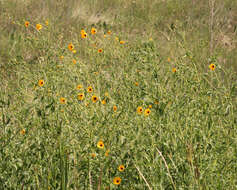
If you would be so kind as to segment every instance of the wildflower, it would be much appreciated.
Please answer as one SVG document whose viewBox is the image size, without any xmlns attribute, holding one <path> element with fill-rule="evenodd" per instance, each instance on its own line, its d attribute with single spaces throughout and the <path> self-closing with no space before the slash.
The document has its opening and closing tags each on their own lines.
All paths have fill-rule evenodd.
<svg viewBox="0 0 237 190">
<path fill-rule="evenodd" d="M 176 68 L 172 68 L 172 72 L 175 73 L 177 72 L 177 69 Z"/>
<path fill-rule="evenodd" d="M 109 29 L 109 31 L 107 31 L 107 34 L 110 35 L 112 33 Z"/>
<path fill-rule="evenodd" d="M 38 31 L 42 29 L 42 25 L 40 24 L 36 24 L 36 28 Z"/>
<path fill-rule="evenodd" d="M 41 88 L 44 84 L 44 80 L 39 80 L 38 83 L 38 84 Z"/>
<path fill-rule="evenodd" d="M 75 54 L 77 51 L 74 49 L 72 52 Z"/>
<path fill-rule="evenodd" d="M 66 103 L 66 99 L 63 97 L 60 98 L 60 103 L 63 104 L 65 104 Z"/>
<path fill-rule="evenodd" d="M 120 177 L 116 177 L 113 179 L 113 183 L 116 185 L 119 185 L 121 182 L 121 178 Z"/>
<path fill-rule="evenodd" d="M 104 36 L 105 39 L 107 37 L 105 33 Z"/>
<path fill-rule="evenodd" d="M 87 37 L 87 33 L 86 32 L 81 34 L 81 38 L 86 38 Z"/>
<path fill-rule="evenodd" d="M 125 168 L 124 165 L 120 165 L 118 168 L 119 171 L 122 172 L 123 172 Z"/>
<path fill-rule="evenodd" d="M 119 41 L 119 38 L 117 37 L 114 38 L 116 39 L 114 40 Z"/>
<path fill-rule="evenodd" d="M 102 100 L 103 101 L 101 102 L 104 106 L 106 104 L 106 100 Z"/>
<path fill-rule="evenodd" d="M 91 96 L 93 97 L 91 98 L 94 103 L 96 103 L 98 101 L 98 97 L 94 95 L 95 96 Z"/>
<path fill-rule="evenodd" d="M 61 56 L 60 57 L 61 60 L 65 58 L 64 57 L 63 55 Z"/>
<path fill-rule="evenodd" d="M 83 93 L 79 93 L 78 96 L 78 100 L 83 100 L 84 98 L 84 94 Z"/>
<path fill-rule="evenodd" d="M 138 86 L 140 84 L 137 82 L 135 82 L 135 85 Z"/>
<path fill-rule="evenodd" d="M 31 24 L 27 21 L 25 21 L 25 25 L 24 23 L 25 27 L 27 27 Z"/>
<path fill-rule="evenodd" d="M 167 61 L 170 62 L 171 62 L 171 60 L 168 56 Z"/>
<path fill-rule="evenodd" d="M 91 157 L 94 158 L 96 157 L 96 153 L 91 153 Z"/>
<path fill-rule="evenodd" d="M 147 108 L 144 113 L 146 117 L 147 116 L 148 116 L 151 112 L 149 108 Z"/>
<path fill-rule="evenodd" d="M 75 59 L 72 60 L 74 65 L 75 64 L 76 64 L 77 61 Z"/>
<path fill-rule="evenodd" d="M 93 89 L 90 85 L 87 89 L 87 90 L 90 94 L 93 90 Z"/>
<path fill-rule="evenodd" d="M 152 105 L 147 106 L 151 109 L 152 107 Z"/>
<path fill-rule="evenodd" d="M 117 110 L 117 106 L 115 104 L 113 107 L 113 111 L 116 112 Z"/>
<path fill-rule="evenodd" d="M 108 150 L 105 152 L 105 156 L 108 157 L 109 155 L 110 150 Z"/>
<path fill-rule="evenodd" d="M 97 30 L 94 28 L 91 29 L 91 34 L 93 34 L 93 35 L 97 33 Z"/>
<path fill-rule="evenodd" d="M 140 105 L 137 109 L 137 113 L 140 114 L 143 112 L 143 109 Z"/>
<path fill-rule="evenodd" d="M 108 97 L 109 95 L 109 93 L 107 92 L 105 92 L 105 96 Z"/>
<path fill-rule="evenodd" d="M 86 33 L 84 29 L 82 29 L 80 33 L 82 33 L 80 34 Z"/>
<path fill-rule="evenodd" d="M 120 44 L 125 44 L 125 41 L 120 41 Z"/>
<path fill-rule="evenodd" d="M 77 88 L 79 91 L 82 87 L 83 89 L 83 86 L 79 84 L 78 86 L 77 84 Z"/>
<path fill-rule="evenodd" d="M 71 51 L 74 49 L 74 45 L 71 43 L 68 45 L 68 49 Z"/>
<path fill-rule="evenodd" d="M 214 65 L 216 64 L 210 64 L 209 66 L 210 70 L 214 71 L 216 66 Z"/>
<path fill-rule="evenodd" d="M 25 135 L 26 132 L 25 129 L 22 129 L 20 132 L 21 135 Z"/>
<path fill-rule="evenodd" d="M 105 148 L 104 147 L 104 144 L 102 140 L 101 140 L 97 143 L 97 147 L 101 149 Z"/>
<path fill-rule="evenodd" d="M 102 53 L 103 50 L 102 49 L 98 49 L 98 53 Z"/>
<path fill-rule="evenodd" d="M 48 26 L 49 23 L 47 19 L 45 22 L 46 27 L 47 26 Z"/>
</svg>

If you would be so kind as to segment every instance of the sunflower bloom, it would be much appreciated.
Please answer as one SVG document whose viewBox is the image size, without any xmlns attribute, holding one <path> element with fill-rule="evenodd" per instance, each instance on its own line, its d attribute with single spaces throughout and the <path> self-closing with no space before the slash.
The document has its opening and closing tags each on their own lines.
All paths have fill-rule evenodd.
<svg viewBox="0 0 237 190">
<path fill-rule="evenodd" d="M 151 109 L 152 107 L 152 105 L 147 106 Z"/>
<path fill-rule="evenodd" d="M 74 49 L 72 52 L 75 54 L 77 51 Z"/>
<path fill-rule="evenodd" d="M 40 24 L 36 24 L 36 28 L 39 32 L 42 28 L 42 25 Z"/>
<path fill-rule="evenodd" d="M 44 84 L 44 80 L 39 80 L 38 83 L 38 84 L 41 88 Z"/>
<path fill-rule="evenodd" d="M 90 85 L 87 89 L 87 90 L 90 94 L 93 90 L 93 89 Z"/>
<path fill-rule="evenodd" d="M 64 57 L 63 55 L 61 56 L 60 57 L 61 60 L 65 58 Z"/>
<path fill-rule="evenodd" d="M 121 182 L 122 181 L 120 177 L 115 177 L 113 180 L 113 182 L 115 185 L 119 185 Z"/>
<path fill-rule="evenodd" d="M 87 33 L 86 32 L 81 34 L 81 38 L 84 38 L 82 39 L 87 38 Z"/>
<path fill-rule="evenodd" d="M 29 21 L 25 21 L 24 25 L 26 26 L 24 27 L 29 27 L 30 24 Z"/>
<path fill-rule="evenodd" d="M 63 97 L 60 98 L 60 103 L 63 104 L 65 104 L 66 103 L 66 99 Z"/>
<path fill-rule="evenodd" d="M 68 48 L 71 52 L 72 50 L 73 52 L 74 46 L 71 42 L 68 46 Z"/>
<path fill-rule="evenodd" d="M 25 135 L 26 132 L 25 129 L 22 129 L 20 132 L 21 135 Z"/>
<path fill-rule="evenodd" d="M 98 101 L 98 97 L 94 95 L 95 96 L 91 96 L 93 97 L 91 98 L 94 103 L 96 103 Z"/>
<path fill-rule="evenodd" d="M 168 56 L 167 60 L 170 64 L 171 60 Z"/>
<path fill-rule="evenodd" d="M 210 70 L 214 71 L 216 67 L 215 64 L 210 64 L 209 66 Z"/>
<path fill-rule="evenodd" d="M 176 68 L 172 68 L 172 72 L 175 73 L 177 72 L 177 69 Z"/>
<path fill-rule="evenodd" d="M 107 31 L 107 34 L 110 35 L 112 33 L 109 29 L 109 31 Z"/>
<path fill-rule="evenodd" d="M 137 109 L 137 113 L 140 114 L 143 112 L 143 109 L 140 105 Z"/>
<path fill-rule="evenodd" d="M 97 147 L 101 149 L 105 148 L 104 147 L 104 144 L 102 140 L 101 140 L 97 143 Z"/>
<path fill-rule="evenodd" d="M 151 112 L 149 108 L 147 108 L 144 113 L 146 117 L 147 116 L 148 116 Z"/>
<path fill-rule="evenodd" d="M 97 33 L 97 30 L 94 28 L 91 29 L 91 34 L 93 34 L 93 35 Z"/>
<path fill-rule="evenodd" d="M 137 82 L 135 82 L 135 85 L 138 86 L 140 84 Z"/>
<path fill-rule="evenodd" d="M 82 29 L 80 33 L 82 33 L 80 34 L 86 33 L 84 29 Z"/>
<path fill-rule="evenodd" d="M 49 23 L 47 19 L 45 22 L 46 27 L 47 26 L 48 26 Z"/>
<path fill-rule="evenodd" d="M 101 102 L 104 106 L 106 104 L 106 100 L 102 100 Z"/>
<path fill-rule="evenodd" d="M 109 155 L 110 150 L 108 150 L 105 152 L 105 156 L 108 157 Z"/>
<path fill-rule="evenodd" d="M 124 165 L 120 165 L 118 168 L 119 171 L 122 172 L 124 171 L 125 167 Z"/>
<path fill-rule="evenodd" d="M 79 90 L 84 87 L 80 84 L 78 86 L 77 84 L 77 89 Z"/>
<path fill-rule="evenodd" d="M 125 44 L 125 41 L 120 41 L 120 44 Z"/>
<path fill-rule="evenodd" d="M 104 51 L 102 49 L 98 49 L 98 53 L 102 53 Z"/>
<path fill-rule="evenodd" d="M 115 104 L 113 107 L 113 111 L 116 112 L 117 110 L 117 106 Z"/>
<path fill-rule="evenodd" d="M 94 158 L 96 157 L 96 153 L 91 153 L 91 157 Z"/>
<path fill-rule="evenodd" d="M 83 100 L 84 98 L 84 94 L 83 93 L 79 93 L 78 96 L 78 100 Z"/>
</svg>

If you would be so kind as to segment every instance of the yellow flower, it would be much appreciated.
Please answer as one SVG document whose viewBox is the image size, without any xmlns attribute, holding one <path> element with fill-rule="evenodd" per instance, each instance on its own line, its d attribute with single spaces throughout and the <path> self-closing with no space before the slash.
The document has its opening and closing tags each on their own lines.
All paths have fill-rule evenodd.
<svg viewBox="0 0 237 190">
<path fill-rule="evenodd" d="M 94 28 L 91 29 L 91 34 L 96 34 L 97 32 L 98 31 Z"/>
<path fill-rule="evenodd" d="M 94 95 L 95 96 L 91 96 L 93 97 L 91 98 L 94 103 L 96 103 L 98 101 L 98 97 Z"/>
<path fill-rule="evenodd" d="M 151 109 L 152 107 L 152 105 L 147 106 Z"/>
<path fill-rule="evenodd" d="M 171 62 L 171 60 L 168 56 L 167 61 L 170 62 Z"/>
<path fill-rule="evenodd" d="M 24 23 L 25 27 L 28 27 L 30 25 L 29 21 L 25 21 L 25 25 Z"/>
<path fill-rule="evenodd" d="M 172 72 L 175 73 L 177 72 L 177 69 L 176 68 L 172 68 Z"/>
<path fill-rule="evenodd" d="M 108 157 L 109 155 L 110 150 L 108 150 L 105 152 L 105 156 Z"/>
<path fill-rule="evenodd" d="M 77 51 L 74 49 L 72 52 L 75 54 Z"/>
<path fill-rule="evenodd" d="M 114 40 L 119 41 L 119 38 L 117 37 L 114 38 L 116 39 Z"/>
<path fill-rule="evenodd" d="M 93 89 L 90 85 L 87 89 L 87 90 L 90 94 L 93 90 Z"/>
<path fill-rule="evenodd" d="M 109 93 L 107 92 L 105 92 L 105 96 L 108 97 L 109 95 Z"/>
<path fill-rule="evenodd" d="M 82 33 L 80 34 L 86 33 L 84 29 L 82 29 L 80 33 Z"/>
<path fill-rule="evenodd" d="M 216 67 L 215 64 L 210 64 L 209 66 L 210 70 L 214 71 Z"/>
<path fill-rule="evenodd" d="M 102 49 L 98 49 L 98 53 L 102 53 L 103 50 Z"/>
<path fill-rule="evenodd" d="M 117 106 L 115 104 L 113 107 L 113 111 L 116 112 L 117 110 Z"/>
<path fill-rule="evenodd" d="M 110 35 L 112 33 L 109 29 L 109 31 L 107 31 L 107 34 Z"/>
<path fill-rule="evenodd" d="M 42 29 L 42 25 L 40 24 L 36 24 L 36 28 L 38 31 Z"/>
<path fill-rule="evenodd" d="M 91 157 L 94 158 L 96 157 L 96 153 L 91 153 Z"/>
<path fill-rule="evenodd" d="M 38 84 L 41 88 L 44 84 L 44 80 L 39 80 L 38 83 Z"/>
<path fill-rule="evenodd" d="M 105 33 L 104 36 L 105 39 L 107 37 Z"/>
<path fill-rule="evenodd" d="M 137 109 L 137 113 L 140 114 L 143 112 L 143 109 L 140 105 Z"/>
<path fill-rule="evenodd" d="M 47 19 L 45 22 L 46 27 L 47 26 L 48 26 L 49 23 Z"/>
<path fill-rule="evenodd" d="M 104 147 L 104 144 L 102 140 L 101 140 L 97 143 L 97 147 L 101 149 L 105 148 Z"/>
<path fill-rule="evenodd" d="M 140 84 L 137 82 L 135 82 L 135 85 L 138 86 Z"/>
<path fill-rule="evenodd" d="M 77 88 L 79 91 L 82 87 L 83 89 L 83 86 L 79 84 L 78 86 L 77 84 Z"/>
<path fill-rule="evenodd" d="M 125 167 L 124 165 L 120 165 L 118 168 L 119 171 L 122 172 L 124 171 Z"/>
<path fill-rule="evenodd" d="M 87 33 L 86 32 L 81 34 L 81 38 L 87 38 Z"/>
<path fill-rule="evenodd" d="M 120 41 L 120 44 L 125 44 L 125 41 Z"/>
<path fill-rule="evenodd" d="M 65 58 L 64 57 L 63 55 L 61 56 L 60 57 L 61 60 Z"/>
<path fill-rule="evenodd" d="M 83 100 L 84 98 L 84 94 L 83 93 L 79 93 L 78 96 L 78 100 Z"/>
<path fill-rule="evenodd" d="M 74 45 L 71 43 L 68 45 L 68 49 L 71 51 L 74 49 Z"/>
<path fill-rule="evenodd" d="M 116 185 L 119 185 L 121 182 L 121 178 L 120 177 L 116 177 L 113 179 L 113 183 Z"/>
<path fill-rule="evenodd" d="M 148 116 L 151 112 L 149 108 L 147 108 L 144 113 L 146 117 L 147 116 Z"/>
<path fill-rule="evenodd" d="M 73 64 L 76 64 L 77 61 L 74 59 L 73 60 Z"/>
<path fill-rule="evenodd" d="M 102 100 L 103 101 L 101 102 L 104 106 L 106 104 L 106 100 Z"/>
<path fill-rule="evenodd" d="M 22 129 L 20 132 L 21 135 L 25 135 L 26 132 L 25 129 Z"/>
<path fill-rule="evenodd" d="M 63 104 L 65 104 L 66 103 L 66 99 L 63 97 L 60 98 L 60 103 Z"/>
</svg>

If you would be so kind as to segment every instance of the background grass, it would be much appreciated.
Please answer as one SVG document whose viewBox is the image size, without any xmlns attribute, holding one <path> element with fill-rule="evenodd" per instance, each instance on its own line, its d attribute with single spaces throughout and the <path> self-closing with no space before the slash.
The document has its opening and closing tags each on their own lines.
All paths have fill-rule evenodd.
<svg viewBox="0 0 237 190">
<path fill-rule="evenodd" d="M 210 29 L 210 4 L 205 0 L 194 1 L 186 0 L 141 0 L 135 1 L 123 0 L 39 1 L 11 1 L 1 0 L 0 5 L 0 111 L 1 142 L 0 147 L 0 189 L 237 189 L 237 172 L 236 101 L 236 66 L 237 2 L 232 0 L 215 0 L 212 33 Z M 147 116 L 136 113 L 139 106 L 145 110 L 150 106 L 151 114 Z M 114 177 L 119 177 L 123 180 L 120 185 L 113 184 Z M 82 40 L 80 33 L 83 28 L 89 36 Z M 76 53 L 72 53 L 68 48 L 69 42 L 75 46 Z M 104 142 L 104 149 L 98 149 L 97 144 L 100 139 Z M 84 93 L 85 97 L 83 101 L 78 100 L 77 93 Z M 100 100 L 94 104 L 91 99 L 92 95 L 96 95 Z M 42 24 L 42 30 L 38 31 L 34 28 L 37 23 Z M 93 26 L 98 30 L 94 36 L 89 32 Z M 122 173 L 117 169 L 122 164 L 126 167 Z M 216 68 L 213 72 L 209 68 L 209 64 L 215 64 Z M 38 80 L 44 80 L 45 84 L 41 88 L 38 84 Z M 60 97 L 66 98 L 66 104 L 60 104 Z M 86 92 L 89 86 L 93 87 L 93 93 Z M 213 36 L 213 50 L 210 49 L 211 36 Z M 25 21 L 29 21 L 30 25 L 27 29 L 24 25 Z M 76 87 L 80 84 L 84 87 L 79 91 Z M 98 53 L 98 49 L 102 49 L 103 53 Z M 117 110 L 113 111 L 113 106 L 117 106 Z M 106 100 L 106 104 L 102 104 L 102 100 Z M 112 34 L 106 34 L 111 29 Z M 120 44 L 121 39 L 126 44 Z M 174 74 L 172 68 L 177 70 Z M 46 19 L 50 24 L 45 24 Z"/>
</svg>

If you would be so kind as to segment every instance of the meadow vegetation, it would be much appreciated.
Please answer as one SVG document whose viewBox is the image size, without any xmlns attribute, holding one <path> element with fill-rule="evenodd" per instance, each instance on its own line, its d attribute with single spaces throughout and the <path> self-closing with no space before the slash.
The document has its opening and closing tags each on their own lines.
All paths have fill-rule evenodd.
<svg viewBox="0 0 237 190">
<path fill-rule="evenodd" d="M 6 190 L 35 189 L 58 189 L 63 190 L 96 189 L 100 190 L 119 189 L 129 190 L 156 189 L 237 189 L 237 106 L 236 72 L 237 68 L 237 1 L 228 0 L 79 0 L 32 1 L 28 0 L 0 0 L 0 156 L 0 189 Z"/>
</svg>

